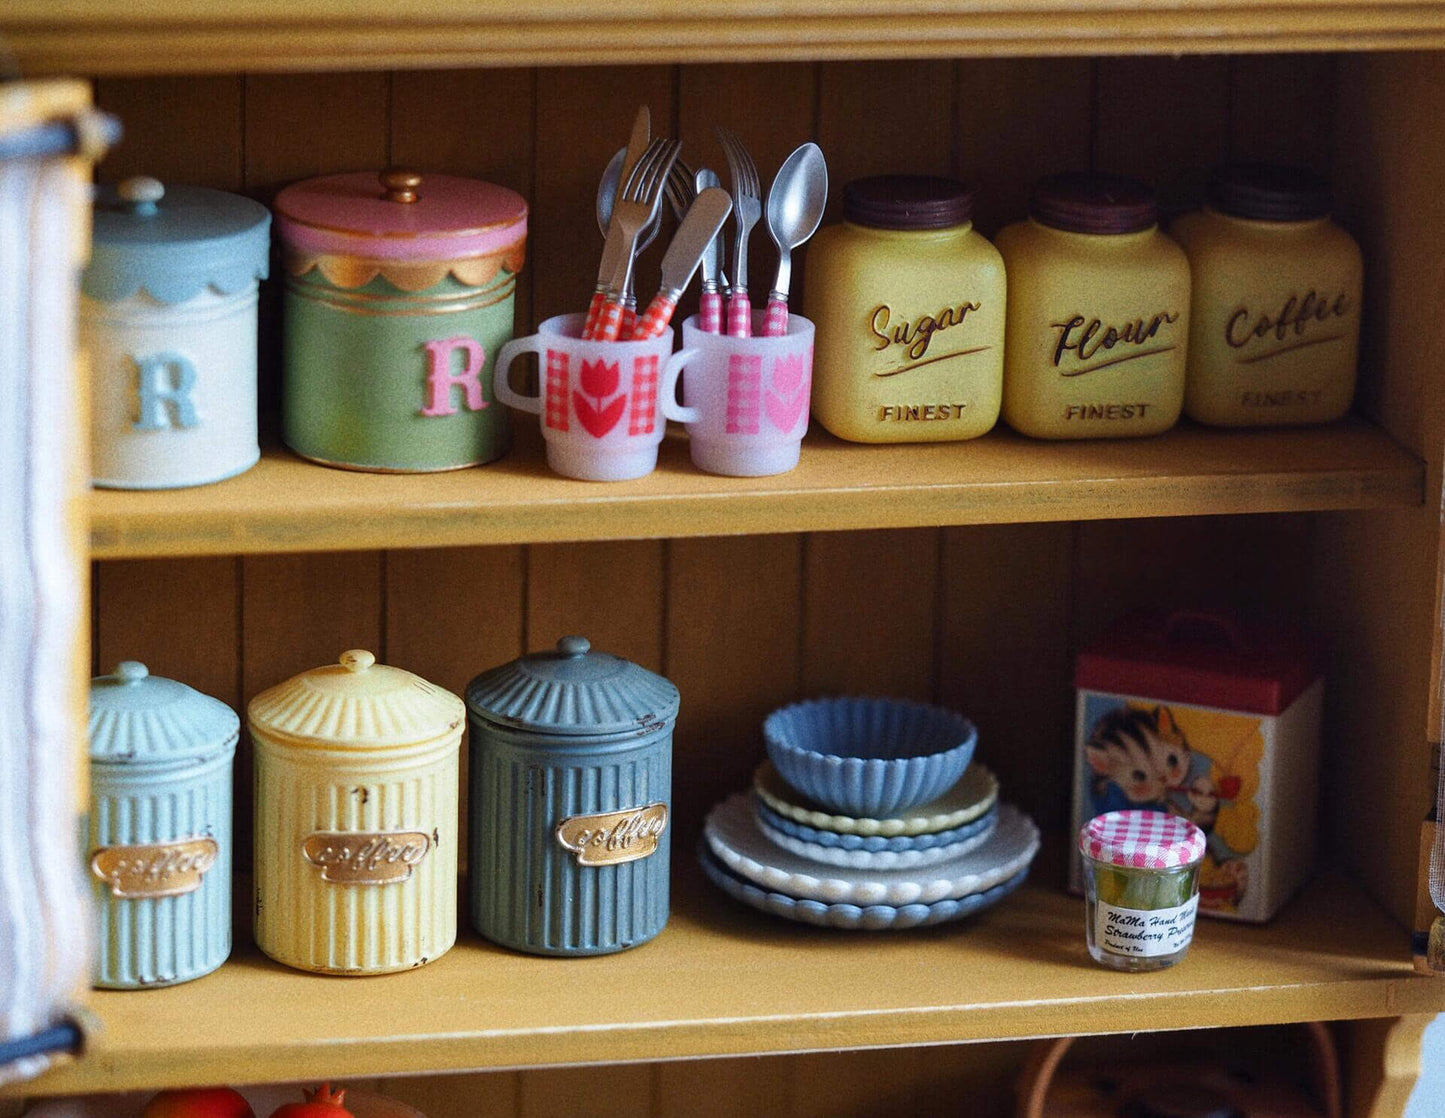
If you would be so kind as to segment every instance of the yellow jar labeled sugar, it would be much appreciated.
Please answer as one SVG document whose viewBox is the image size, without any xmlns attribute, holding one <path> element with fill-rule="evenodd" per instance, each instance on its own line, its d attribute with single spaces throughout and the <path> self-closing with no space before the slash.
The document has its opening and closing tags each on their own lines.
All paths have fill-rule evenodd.
<svg viewBox="0 0 1445 1118">
<path fill-rule="evenodd" d="M 1041 180 L 1032 194 L 1029 220 L 1006 227 L 996 239 L 1011 278 L 1006 339 L 1003 414 L 1009 425 L 1029 436 L 1058 439 L 1143 436 L 1165 431 L 1176 423 L 1183 404 L 1191 274 L 1184 252 L 1158 228 L 1154 192 L 1132 179 L 1072 172 Z"/>
<path fill-rule="evenodd" d="M 1220 426 L 1255 426 L 1317 423 L 1338 419 L 1349 411 L 1356 385 L 1362 284 L 1362 253 L 1353 238 L 1330 219 L 1332 201 L 1327 181 L 1301 169 L 1248 164 L 1221 168 L 1211 177 L 1208 206 L 1175 222 L 1170 230 L 1189 256 L 1193 278 L 1190 340 L 1185 409 L 1197 421 Z"/>
<path fill-rule="evenodd" d="M 962 440 L 985 434 L 997 421 L 1001 402 L 1006 283 L 1001 255 L 972 225 L 974 190 L 950 179 L 920 176 L 883 176 L 850 182 L 844 189 L 844 222 L 823 229 L 809 249 L 806 306 L 816 328 L 812 407 L 814 416 L 832 433 L 847 440 L 872 443 Z"/>
</svg>

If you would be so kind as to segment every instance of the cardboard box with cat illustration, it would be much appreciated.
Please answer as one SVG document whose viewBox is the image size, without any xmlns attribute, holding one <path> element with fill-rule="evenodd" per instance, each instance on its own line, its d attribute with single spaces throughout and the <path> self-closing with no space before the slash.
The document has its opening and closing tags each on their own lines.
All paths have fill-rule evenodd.
<svg viewBox="0 0 1445 1118">
<path fill-rule="evenodd" d="M 1078 656 L 1073 833 L 1096 814 L 1128 808 L 1165 811 L 1188 818 L 1203 829 L 1209 842 L 1200 880 L 1200 912 L 1248 922 L 1270 920 L 1306 880 L 1314 864 L 1322 687 L 1319 648 L 1301 634 L 1242 623 L 1221 614 L 1182 612 L 1166 615 L 1136 615 L 1122 621 Z M 1078 843 L 1072 842 L 1071 889 L 1083 891 Z"/>
</svg>

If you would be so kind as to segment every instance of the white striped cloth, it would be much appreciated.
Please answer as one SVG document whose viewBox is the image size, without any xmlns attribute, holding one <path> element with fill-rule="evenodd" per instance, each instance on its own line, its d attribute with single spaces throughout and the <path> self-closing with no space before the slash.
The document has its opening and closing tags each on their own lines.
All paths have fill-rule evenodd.
<svg viewBox="0 0 1445 1118">
<path fill-rule="evenodd" d="M 30 1037 L 69 1017 L 90 975 L 91 915 L 80 867 L 84 729 L 75 705 L 78 621 L 84 597 L 84 564 L 66 518 L 78 509 L 77 484 L 86 459 L 74 346 L 77 274 L 88 198 L 74 159 L 12 159 L 0 163 L 0 473 L 0 1042 Z M 37 1074 L 51 1062 L 43 1054 L 0 1066 L 0 1084 Z M 10 86 L 0 97 L 20 95 Z"/>
</svg>

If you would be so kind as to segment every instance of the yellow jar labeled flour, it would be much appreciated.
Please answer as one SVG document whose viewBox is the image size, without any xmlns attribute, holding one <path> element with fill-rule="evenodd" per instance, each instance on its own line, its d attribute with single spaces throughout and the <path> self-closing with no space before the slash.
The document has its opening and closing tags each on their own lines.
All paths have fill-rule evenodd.
<svg viewBox="0 0 1445 1118">
<path fill-rule="evenodd" d="M 1059 439 L 1143 436 L 1165 431 L 1176 423 L 1183 404 L 1190 289 L 1189 264 L 1182 250 L 1157 227 L 1157 203 L 1151 189 L 1133 180 L 1097 174 L 1070 173 L 1041 180 L 1032 194 L 1029 220 L 1006 227 L 996 239 L 1011 278 L 1008 313 L 1003 404 L 1004 419 L 1017 430 L 1031 436 Z"/>
<path fill-rule="evenodd" d="M 972 225 L 974 190 L 951 179 L 920 176 L 883 176 L 850 182 L 844 189 L 844 222 L 822 229 L 808 252 L 807 308 L 817 328 L 812 413 L 833 434 L 853 441 L 874 443 L 961 440 L 985 434 L 997 421 L 1001 400 L 1006 283 L 1001 255 Z"/>
<path fill-rule="evenodd" d="M 1351 236 L 1329 219 L 1333 201 L 1326 179 L 1304 170 L 1253 164 L 1224 167 L 1211 176 L 1208 206 L 1175 222 L 1170 230 L 1188 254 L 1193 278 L 1190 343 L 1185 409 L 1192 418 L 1211 425 L 1250 426 L 1318 423 L 1340 418 L 1350 409 L 1356 384 L 1362 284 L 1361 252 Z"/>
</svg>

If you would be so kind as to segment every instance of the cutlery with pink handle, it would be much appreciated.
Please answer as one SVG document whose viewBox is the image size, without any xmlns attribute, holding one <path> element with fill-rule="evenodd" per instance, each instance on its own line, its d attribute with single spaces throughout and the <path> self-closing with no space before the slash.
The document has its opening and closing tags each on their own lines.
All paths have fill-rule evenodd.
<svg viewBox="0 0 1445 1118">
<path fill-rule="evenodd" d="M 618 191 L 630 181 L 638 163 L 648 148 L 650 140 L 650 110 L 644 105 L 639 108 L 627 146 L 620 161 L 615 158 L 616 170 L 614 181 L 612 163 L 608 168 L 599 187 L 597 203 L 599 223 L 604 226 L 605 242 L 598 273 L 597 284 L 589 307 L 583 334 L 583 338 L 593 338 L 599 327 L 610 281 L 618 269 L 623 246 L 622 230 L 611 223 L 611 214 Z M 608 212 L 604 223 L 602 212 L 604 203 Z"/>
<path fill-rule="evenodd" d="M 724 234 L 720 229 L 705 251 L 702 261 L 701 292 L 699 310 L 699 328 L 706 333 L 721 334 L 723 326 L 724 304 L 722 291 L 726 286 L 726 277 L 720 266 L 721 259 L 726 255 Z M 699 193 L 709 188 L 720 188 L 720 179 L 714 170 L 703 168 L 696 173 L 695 180 L 696 189 Z"/>
<path fill-rule="evenodd" d="M 615 205 L 609 230 L 621 229 L 622 247 L 597 326 L 589 336 L 593 340 L 616 341 L 621 335 L 626 295 L 630 286 L 637 242 L 649 225 L 657 220 L 669 174 L 679 155 L 681 146 L 677 141 L 660 139 L 653 142 L 634 170 Z"/>
<path fill-rule="evenodd" d="M 729 168 L 737 232 L 734 250 L 734 271 L 732 292 L 728 304 L 728 334 L 735 337 L 751 337 L 751 307 L 747 292 L 747 251 L 749 234 L 761 215 L 761 192 L 756 166 L 740 139 L 730 130 L 719 128 L 717 134 L 722 144 Z"/>
<path fill-rule="evenodd" d="M 791 272 L 791 252 L 809 239 L 816 230 L 824 211 L 827 195 L 827 168 L 822 152 L 815 143 L 809 142 L 798 147 L 782 164 L 769 191 L 767 202 L 767 229 L 778 249 L 779 257 L 776 277 L 770 292 L 764 327 L 765 336 L 785 336 L 788 332 L 788 296 Z"/>
<path fill-rule="evenodd" d="M 631 340 L 640 340 L 658 336 L 667 329 L 678 299 L 692 279 L 714 239 L 732 211 L 732 202 L 727 192 L 718 186 L 701 191 L 688 209 L 675 234 L 661 263 L 661 287 L 631 335 Z"/>
</svg>

